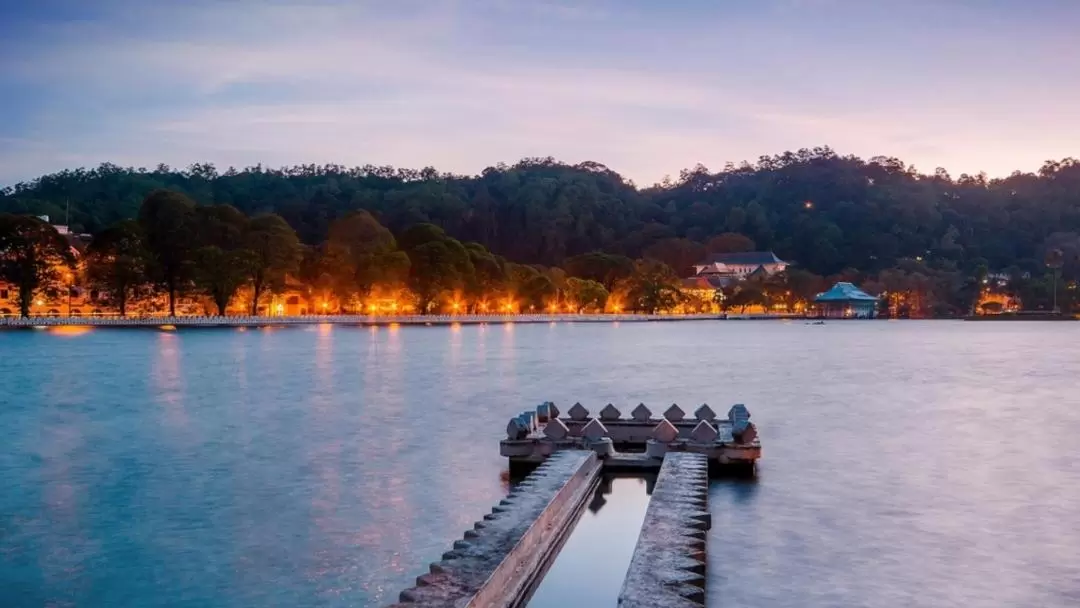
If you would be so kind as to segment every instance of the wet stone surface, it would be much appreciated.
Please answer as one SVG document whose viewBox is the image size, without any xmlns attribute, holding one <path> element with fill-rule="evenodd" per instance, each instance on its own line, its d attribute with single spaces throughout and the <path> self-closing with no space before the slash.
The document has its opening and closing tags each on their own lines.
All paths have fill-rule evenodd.
<svg viewBox="0 0 1080 608">
<path fill-rule="evenodd" d="M 599 471 L 599 462 L 592 452 L 567 450 L 558 452 L 549 458 L 493 508 L 491 513 L 476 523 L 473 530 L 466 531 L 463 540 L 454 541 L 452 550 L 443 554 L 443 560 L 431 564 L 429 573 L 417 577 L 417 586 L 401 591 L 400 602 L 391 608 L 445 607 L 472 605 L 486 585 L 491 585 L 496 573 L 534 525 L 557 500 L 561 491 L 577 476 L 590 471 L 596 475 Z"/>
<path fill-rule="evenodd" d="M 629 608 L 685 608 L 705 606 L 706 533 L 712 522 L 708 509 L 708 462 L 703 455 L 692 453 L 668 453 L 664 459 L 625 581 L 619 597 L 619 606 Z"/>
</svg>

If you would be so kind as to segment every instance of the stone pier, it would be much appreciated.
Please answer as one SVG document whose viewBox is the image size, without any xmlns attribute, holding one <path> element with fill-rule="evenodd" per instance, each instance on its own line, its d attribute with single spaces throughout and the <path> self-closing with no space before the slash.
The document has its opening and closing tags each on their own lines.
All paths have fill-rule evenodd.
<svg viewBox="0 0 1080 608">
<path fill-rule="evenodd" d="M 745 405 L 735 404 L 722 419 L 706 403 L 694 409 L 692 416 L 674 403 L 656 417 L 643 403 L 633 408 L 627 419 L 614 404 L 607 404 L 594 416 L 579 402 L 569 407 L 564 415 L 554 403 L 548 402 L 510 418 L 499 450 L 511 465 L 536 469 L 458 542 L 416 580 L 416 586 L 401 592 L 397 608 L 515 608 L 526 604 L 599 484 L 601 471 L 658 471 L 640 534 L 617 603 L 624 608 L 691 608 L 705 605 L 706 534 L 712 523 L 708 505 L 709 471 L 731 467 L 752 473 L 762 450 L 756 428 Z"/>
<path fill-rule="evenodd" d="M 697 608 L 705 605 L 706 534 L 712 522 L 708 507 L 708 462 L 703 454 L 683 452 L 667 454 L 664 458 L 626 578 L 618 600 L 618 606 L 626 608 Z"/>
<path fill-rule="evenodd" d="M 596 452 L 608 470 L 659 470 L 665 454 L 672 452 L 692 452 L 704 455 L 715 468 L 752 473 L 756 462 L 761 457 L 761 445 L 756 428 L 745 405 L 737 404 L 730 407 L 726 418 L 719 418 L 709 405 L 703 404 L 695 409 L 692 416 L 674 403 L 657 416 L 643 403 L 634 407 L 629 418 L 624 417 L 619 409 L 609 403 L 594 417 L 582 403 L 576 403 L 563 415 L 555 404 L 548 402 L 512 418 L 507 427 L 507 438 L 500 442 L 500 453 L 510 460 L 511 467 L 526 467 L 542 462 L 551 455 L 565 449 L 582 449 Z"/>
<path fill-rule="evenodd" d="M 592 495 L 598 483 L 601 463 L 593 451 L 565 450 L 549 458 L 486 515 L 442 556 L 442 560 L 431 564 L 429 573 L 417 577 L 416 586 L 401 592 L 399 602 L 391 608 L 510 608 L 524 603 L 572 528 L 586 502 Z"/>
</svg>

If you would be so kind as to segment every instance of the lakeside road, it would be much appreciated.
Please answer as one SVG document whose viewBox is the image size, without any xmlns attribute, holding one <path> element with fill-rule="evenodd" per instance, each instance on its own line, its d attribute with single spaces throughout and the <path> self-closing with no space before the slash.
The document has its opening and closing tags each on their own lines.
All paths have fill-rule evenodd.
<svg viewBox="0 0 1080 608">
<path fill-rule="evenodd" d="M 626 322 L 683 321 L 720 320 L 737 318 L 723 314 L 666 315 L 628 314 L 577 315 L 571 314 L 536 314 L 532 315 L 349 315 L 273 316 L 143 317 L 139 318 L 99 317 L 10 317 L 0 319 L 0 329 L 64 326 L 181 328 L 186 327 L 249 327 L 329 324 L 374 326 L 401 325 L 436 325 L 502 323 Z M 803 318 L 795 316 L 762 315 L 755 317 L 741 314 L 738 318 L 776 319 L 781 318 Z"/>
</svg>

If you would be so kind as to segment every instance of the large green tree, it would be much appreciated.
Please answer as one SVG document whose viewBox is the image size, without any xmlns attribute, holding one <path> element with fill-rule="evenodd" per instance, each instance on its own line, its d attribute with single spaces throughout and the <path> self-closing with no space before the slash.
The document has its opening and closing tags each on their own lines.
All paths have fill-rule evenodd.
<svg viewBox="0 0 1080 608">
<path fill-rule="evenodd" d="M 248 218 L 234 206 L 223 204 L 196 207 L 194 215 L 194 235 L 197 246 L 191 256 L 193 283 L 202 293 L 212 299 L 219 315 L 224 315 L 229 304 L 237 292 L 254 272 L 250 269 L 256 262 L 256 254 L 245 247 L 246 243 L 244 236 L 248 227 Z"/>
<path fill-rule="evenodd" d="M 69 244 L 52 226 L 37 217 L 22 215 L 0 214 L 0 279 L 15 286 L 17 290 L 20 313 L 24 318 L 29 316 L 31 304 L 38 293 L 57 292 L 64 287 L 63 276 L 65 272 L 70 273 L 74 263 L 74 257 Z"/>
<path fill-rule="evenodd" d="M 677 304 L 680 296 L 679 279 L 675 272 L 664 263 L 650 259 L 635 261 L 633 274 L 626 281 L 627 296 L 628 304 L 631 309 L 650 314 L 669 309 Z"/>
<path fill-rule="evenodd" d="M 474 312 L 478 312 L 477 303 L 490 298 L 497 299 L 507 297 L 508 281 L 505 261 L 492 253 L 479 243 L 471 242 L 464 245 L 474 271 L 465 286 L 465 294 L 471 302 Z"/>
<path fill-rule="evenodd" d="M 264 214 L 250 218 L 243 231 L 243 248 L 250 252 L 247 265 L 248 279 L 252 290 L 251 315 L 259 315 L 259 303 L 266 290 L 283 290 L 287 274 L 297 271 L 303 255 L 303 248 L 294 230 L 277 214 Z"/>
<path fill-rule="evenodd" d="M 567 281 L 567 300 L 568 304 L 574 312 L 599 312 L 604 310 L 609 294 L 602 284 L 593 280 L 570 277 Z"/>
<path fill-rule="evenodd" d="M 536 267 L 511 263 L 506 265 L 509 291 L 520 310 L 532 310 L 543 309 L 549 303 L 556 299 L 557 287 L 550 274 Z"/>
<path fill-rule="evenodd" d="M 658 241 L 644 250 L 644 257 L 662 262 L 670 267 L 680 276 L 688 276 L 693 274 L 693 266 L 702 261 L 706 253 L 705 245 L 683 238 L 669 238 Z"/>
<path fill-rule="evenodd" d="M 170 315 L 175 316 L 177 295 L 187 287 L 193 273 L 193 252 L 196 247 L 196 219 L 194 202 L 184 194 L 167 190 L 155 190 L 148 195 L 140 207 L 138 220 L 145 237 L 146 248 L 151 256 L 151 276 L 167 292 Z"/>
<path fill-rule="evenodd" d="M 706 252 L 712 254 L 718 254 L 746 252 L 755 250 L 756 246 L 753 240 L 746 236 L 738 233 L 727 232 L 715 236 L 709 239 L 705 244 Z"/>
<path fill-rule="evenodd" d="M 461 243 L 453 239 L 446 238 L 421 243 L 408 252 L 410 263 L 408 282 L 410 288 L 417 297 L 417 308 L 422 313 L 431 312 L 434 305 L 444 294 L 457 290 L 463 290 L 472 272 L 472 266 L 468 252 Z"/>
<path fill-rule="evenodd" d="M 595 251 L 567 259 L 564 266 L 569 275 L 599 282 L 609 291 L 613 289 L 616 283 L 631 276 L 634 270 L 634 261 L 624 256 Z"/>
<path fill-rule="evenodd" d="M 214 245 L 206 245 L 195 250 L 193 254 L 195 284 L 203 293 L 211 298 L 219 315 L 225 315 L 228 306 L 238 290 L 245 284 L 251 273 L 250 267 L 255 263 L 255 255 L 249 250 L 240 248 L 228 250 Z"/>
<path fill-rule="evenodd" d="M 146 285 L 149 260 L 149 254 L 145 248 L 142 230 L 137 222 L 129 219 L 118 222 L 96 235 L 86 251 L 86 273 L 90 286 L 98 290 L 112 305 L 116 306 L 121 316 L 126 316 L 129 299 L 139 291 L 140 287 Z"/>
<path fill-rule="evenodd" d="M 409 259 L 405 252 L 398 250 L 397 242 L 392 233 L 367 211 L 356 211 L 348 214 L 330 224 L 325 250 L 331 274 L 336 277 L 339 294 L 346 299 L 356 296 L 366 299 L 376 284 L 396 284 L 403 281 L 409 267 Z"/>
</svg>

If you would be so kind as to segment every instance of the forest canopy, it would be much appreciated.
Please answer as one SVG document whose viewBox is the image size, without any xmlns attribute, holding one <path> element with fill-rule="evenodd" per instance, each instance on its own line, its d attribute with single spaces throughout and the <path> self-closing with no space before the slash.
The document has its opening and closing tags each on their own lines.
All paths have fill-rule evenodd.
<svg viewBox="0 0 1080 608">
<path fill-rule="evenodd" d="M 275 212 L 291 225 L 306 245 L 322 243 L 333 221 L 357 210 L 367 211 L 396 236 L 412 225 L 430 223 L 462 243 L 472 242 L 517 263 L 553 266 L 595 250 L 633 258 L 666 256 L 665 262 L 683 274 L 692 258 L 707 251 L 719 235 L 740 235 L 760 250 L 768 250 L 810 272 L 828 277 L 852 269 L 873 275 L 915 259 L 933 268 L 972 275 L 980 269 L 1042 272 L 1048 249 L 1076 250 L 1080 232 L 1080 160 L 1048 161 L 1037 173 L 1015 173 L 1007 178 L 989 179 L 984 175 L 951 177 L 944 169 L 925 175 L 895 158 L 842 156 L 825 147 L 785 153 L 712 171 L 700 165 L 652 187 L 641 188 L 600 163 L 565 164 L 550 158 L 526 159 L 512 165 L 499 164 L 473 176 L 375 166 L 305 165 L 274 170 L 258 166 L 220 171 L 211 164 L 196 164 L 181 170 L 162 165 L 152 169 L 119 167 L 111 164 L 50 174 L 0 191 L 0 212 L 51 216 L 55 223 L 66 217 L 74 230 L 96 233 L 121 220 L 136 217 L 146 196 L 158 188 L 184 193 L 199 205 L 229 205 L 250 216 Z M 1064 275 L 1075 274 L 1076 261 L 1066 260 Z"/>
</svg>

